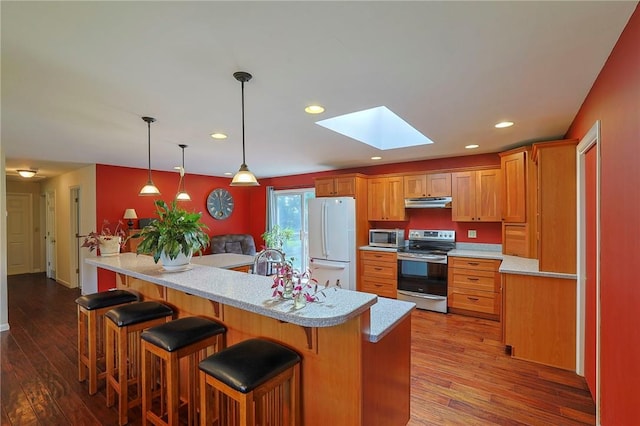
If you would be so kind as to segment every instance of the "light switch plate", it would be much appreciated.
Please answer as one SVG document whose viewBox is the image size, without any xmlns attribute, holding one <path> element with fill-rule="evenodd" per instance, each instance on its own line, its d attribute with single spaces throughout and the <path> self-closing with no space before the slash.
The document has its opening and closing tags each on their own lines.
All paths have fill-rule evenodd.
<svg viewBox="0 0 640 426">
<path fill-rule="evenodd" d="M 477 238 L 477 234 L 476 230 L 468 230 L 468 238 Z"/>
</svg>

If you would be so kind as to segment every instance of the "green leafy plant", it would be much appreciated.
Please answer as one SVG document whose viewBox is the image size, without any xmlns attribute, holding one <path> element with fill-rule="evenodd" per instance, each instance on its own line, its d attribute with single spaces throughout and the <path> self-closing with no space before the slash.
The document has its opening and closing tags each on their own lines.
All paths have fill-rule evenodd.
<svg viewBox="0 0 640 426">
<path fill-rule="evenodd" d="M 265 242 L 267 248 L 276 248 L 282 250 L 284 243 L 292 239 L 294 235 L 295 231 L 290 228 L 282 228 L 276 224 L 269 230 L 264 232 L 261 236 Z"/>
<path fill-rule="evenodd" d="M 196 252 L 201 253 L 209 244 L 209 235 L 205 232 L 209 228 L 200 221 L 202 213 L 189 212 L 177 206 L 175 199 L 169 206 L 164 200 L 156 200 L 155 204 L 158 217 L 131 238 L 141 237 L 141 240 L 137 248 L 137 254 L 152 254 L 155 262 L 159 261 L 162 252 L 173 260 L 181 253 L 187 256 Z"/>
</svg>

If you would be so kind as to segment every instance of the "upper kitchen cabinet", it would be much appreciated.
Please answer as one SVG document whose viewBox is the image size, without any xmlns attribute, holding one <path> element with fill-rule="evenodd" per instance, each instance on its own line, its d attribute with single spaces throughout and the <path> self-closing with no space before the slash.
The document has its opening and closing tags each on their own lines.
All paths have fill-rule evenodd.
<svg viewBox="0 0 640 426">
<path fill-rule="evenodd" d="M 433 197 L 447 197 L 451 196 L 451 173 L 435 173 L 431 174 L 404 175 L 404 198 L 410 198 Z"/>
<path fill-rule="evenodd" d="M 406 220 L 404 204 L 404 181 L 402 176 L 395 176 L 393 177 L 382 177 L 370 178 L 368 181 L 368 221 L 402 221 Z"/>
<path fill-rule="evenodd" d="M 576 274 L 576 246 L 577 242 L 576 221 L 576 150 L 577 140 L 562 140 L 557 141 L 533 144 L 532 156 L 537 166 L 538 238 L 538 251 L 539 267 L 541 271 Z"/>
<path fill-rule="evenodd" d="M 358 185 L 361 179 L 365 179 L 357 174 L 346 174 L 342 175 L 315 179 L 315 187 L 316 197 L 336 197 L 341 196 L 356 197 L 358 190 Z M 364 180 L 362 182 L 364 185 Z"/>
<path fill-rule="evenodd" d="M 537 242 L 535 236 L 536 224 L 535 220 L 537 203 L 536 196 L 536 168 L 531 155 L 531 146 L 527 146 L 500 153 L 502 176 L 502 245 L 504 254 L 531 258 L 535 258 L 537 253 Z"/>
<path fill-rule="evenodd" d="M 468 171 L 452 173 L 452 220 L 463 222 L 501 222 L 501 169 L 490 169 L 485 170 Z"/>
</svg>

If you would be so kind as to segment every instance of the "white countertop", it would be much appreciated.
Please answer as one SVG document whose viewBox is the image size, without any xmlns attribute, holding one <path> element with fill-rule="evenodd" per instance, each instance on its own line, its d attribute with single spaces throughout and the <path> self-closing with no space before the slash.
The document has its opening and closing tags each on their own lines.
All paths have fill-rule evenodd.
<svg viewBox="0 0 640 426">
<path fill-rule="evenodd" d="M 309 303 L 303 308 L 298 310 L 294 309 L 292 300 L 281 300 L 273 297 L 272 278 L 193 263 L 188 270 L 180 272 L 165 272 L 161 265 L 155 264 L 152 257 L 133 253 L 122 253 L 118 256 L 89 258 L 85 262 L 95 266 L 195 295 L 268 317 L 307 327 L 328 327 L 341 324 L 357 316 L 376 305 L 378 299 L 376 295 L 330 287 L 325 293 L 327 298 L 321 298 L 320 302 Z M 377 342 L 414 308 L 415 304 L 387 299 L 370 311 L 370 330 L 367 337 L 372 342 Z M 212 264 L 219 261 L 209 258 L 205 261 Z"/>
<path fill-rule="evenodd" d="M 194 263 L 207 266 L 211 266 L 220 268 L 229 269 L 243 266 L 252 265 L 256 256 L 230 253 L 220 253 L 220 254 L 197 256 L 193 256 L 190 263 Z"/>
<path fill-rule="evenodd" d="M 532 259 L 519 257 L 515 256 L 503 255 L 503 260 L 499 269 L 500 273 L 523 275 L 527 275 L 558 278 L 567 279 L 576 279 L 578 275 L 574 274 L 559 273 L 555 272 L 540 271 L 538 259 Z"/>
<path fill-rule="evenodd" d="M 457 249 L 453 249 L 446 254 L 450 257 L 466 257 L 470 258 L 493 259 L 499 260 L 503 259 L 503 254 L 498 251 L 476 250 Z"/>
</svg>

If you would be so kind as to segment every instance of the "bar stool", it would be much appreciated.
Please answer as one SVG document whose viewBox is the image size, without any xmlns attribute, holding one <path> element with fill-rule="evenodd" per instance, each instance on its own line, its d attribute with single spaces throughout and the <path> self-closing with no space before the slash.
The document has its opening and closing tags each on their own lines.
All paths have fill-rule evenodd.
<svg viewBox="0 0 640 426">
<path fill-rule="evenodd" d="M 142 365 L 142 424 L 146 425 L 149 421 L 155 425 L 178 425 L 180 402 L 179 374 L 181 358 L 188 357 L 187 385 L 188 425 L 197 424 L 197 407 L 199 402 L 197 396 L 198 381 L 197 376 L 197 365 L 204 356 L 204 350 L 213 346 L 216 351 L 224 347 L 225 326 L 209 319 L 198 317 L 185 317 L 161 325 L 146 329 L 141 333 Z M 165 378 L 166 384 L 156 379 L 154 359 L 161 361 L 160 376 Z M 153 411 L 153 393 L 160 395 L 160 415 Z M 166 400 L 163 390 L 166 389 Z M 166 417 L 164 404 L 166 401 Z"/>
<path fill-rule="evenodd" d="M 122 306 L 109 310 L 106 314 L 106 355 L 107 359 L 106 390 L 106 397 L 107 407 L 113 406 L 115 399 L 114 393 L 118 394 L 119 425 L 125 425 L 128 421 L 128 409 L 141 404 L 140 355 L 140 333 L 143 329 L 162 324 L 172 319 L 173 310 L 169 307 L 154 301 L 143 301 Z M 135 385 L 136 392 L 134 396 L 130 397 L 129 387 Z"/>
<path fill-rule="evenodd" d="M 209 386 L 218 391 L 216 397 L 217 403 L 216 424 L 238 424 L 242 426 L 274 424 L 291 425 L 300 425 L 300 400 L 299 390 L 301 357 L 295 351 L 276 343 L 263 339 L 255 338 L 240 342 L 206 358 L 199 364 L 200 388 L 201 425 L 210 425 L 214 419 L 210 408 L 214 404 Z"/>
<path fill-rule="evenodd" d="M 130 292 L 122 290 L 110 290 L 81 296 L 75 300 L 77 307 L 77 316 L 78 338 L 77 344 L 78 358 L 78 380 L 82 382 L 89 378 L 89 395 L 97 393 L 98 381 L 106 376 L 106 369 L 104 363 L 104 314 L 112 308 L 133 302 L 138 300 L 138 296 Z"/>
</svg>

